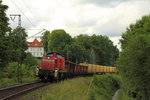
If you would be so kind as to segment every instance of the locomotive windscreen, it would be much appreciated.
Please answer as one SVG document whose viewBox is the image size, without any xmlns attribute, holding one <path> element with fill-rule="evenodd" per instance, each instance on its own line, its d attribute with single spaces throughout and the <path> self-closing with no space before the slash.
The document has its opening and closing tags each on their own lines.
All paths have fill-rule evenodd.
<svg viewBox="0 0 150 100">
<path fill-rule="evenodd" d="M 47 56 L 52 57 L 53 57 L 53 53 L 48 53 Z"/>
<path fill-rule="evenodd" d="M 60 59 L 62 59 L 62 55 L 58 54 L 55 56 Z"/>
</svg>

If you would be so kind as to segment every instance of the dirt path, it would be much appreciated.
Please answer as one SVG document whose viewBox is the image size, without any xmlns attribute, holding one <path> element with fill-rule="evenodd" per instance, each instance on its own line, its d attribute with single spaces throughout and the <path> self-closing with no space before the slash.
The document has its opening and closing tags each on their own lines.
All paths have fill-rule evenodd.
<svg viewBox="0 0 150 100">
<path fill-rule="evenodd" d="M 112 99 L 113 100 L 117 100 L 117 98 L 119 90 L 117 90 L 114 95 Z"/>
</svg>

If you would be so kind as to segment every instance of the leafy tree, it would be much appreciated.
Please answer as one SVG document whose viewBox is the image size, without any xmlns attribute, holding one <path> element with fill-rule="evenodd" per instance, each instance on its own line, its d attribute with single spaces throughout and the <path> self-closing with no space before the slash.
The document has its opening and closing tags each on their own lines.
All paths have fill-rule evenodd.
<svg viewBox="0 0 150 100">
<path fill-rule="evenodd" d="M 85 52 L 86 50 L 85 56 L 89 63 L 95 62 L 96 64 L 105 65 L 114 65 L 115 62 L 118 56 L 119 51 L 116 46 L 114 46 L 112 42 L 108 37 L 99 35 L 91 35 L 93 36 L 83 35 L 82 34 L 80 35 L 76 37 L 75 36 L 76 43 L 80 45 L 86 49 Z M 93 57 L 94 55 L 95 59 L 94 57 L 95 61 L 91 61 L 91 57 Z M 92 50 L 95 53 L 93 54 L 92 55 Z"/>
<path fill-rule="evenodd" d="M 144 35 L 140 34 L 142 35 L 136 35 L 128 40 L 128 45 L 123 51 L 120 55 L 119 59 L 118 68 L 121 75 L 127 83 L 129 87 L 133 91 L 137 94 L 137 98 L 143 97 L 143 100 L 149 100 L 150 98 L 149 93 L 150 95 L 150 90 L 149 92 L 150 86 L 150 65 L 150 35 Z"/>
<path fill-rule="evenodd" d="M 41 37 L 41 43 L 45 46 L 44 50 L 47 54 L 48 50 L 48 36 L 50 33 L 50 31 L 46 31 L 42 34 L 44 35 Z"/>
<path fill-rule="evenodd" d="M 129 28 L 127 28 L 127 31 L 122 35 L 122 39 L 120 40 L 122 48 L 122 51 L 119 57 L 118 62 L 118 67 L 120 75 L 122 76 L 125 82 L 124 83 L 128 88 L 129 94 L 133 97 L 137 98 L 137 100 L 149 100 L 150 98 L 149 93 L 150 95 L 150 84 L 149 86 L 150 80 L 150 41 L 150 28 L 149 30 L 150 24 L 150 15 L 143 17 L 134 24 L 131 24 Z M 135 95 L 132 95 L 133 94 Z"/>
<path fill-rule="evenodd" d="M 92 45 L 90 41 L 91 41 L 91 37 L 85 34 L 81 34 L 75 37 L 74 38 L 75 45 L 76 43 L 78 45 L 83 48 L 81 49 L 84 50 L 84 54 L 83 52 L 82 54 L 83 55 L 78 58 L 76 57 L 75 59 L 80 59 L 79 62 L 79 63 L 82 62 L 89 62 L 90 60 L 91 47 Z M 81 52 L 83 51 L 78 51 L 79 53 L 81 56 L 80 52 Z"/>
<path fill-rule="evenodd" d="M 9 57 L 10 45 L 9 47 L 10 42 L 9 39 L 8 34 L 10 31 L 10 27 L 7 25 L 9 25 L 8 21 L 10 20 L 6 17 L 6 11 L 8 8 L 8 6 L 2 4 L 2 1 L 0 0 L 0 69 L 4 68 L 8 62 L 9 61 Z"/>
<path fill-rule="evenodd" d="M 149 29 L 150 25 L 150 15 L 146 15 L 148 16 L 143 16 L 141 20 L 139 20 L 134 24 L 130 24 L 130 26 L 125 30 L 127 31 L 123 33 L 122 37 L 121 41 L 120 39 L 122 49 L 124 49 L 127 45 L 128 44 L 128 40 L 132 37 L 134 37 L 134 35 L 139 34 L 150 34 L 150 27 Z"/>
<path fill-rule="evenodd" d="M 92 37 L 91 35 L 91 40 L 92 48 L 94 49 L 97 56 L 96 55 L 96 60 L 97 64 L 108 65 L 114 65 L 115 62 L 118 56 L 119 52 L 119 51 L 116 46 L 113 45 L 113 43 L 108 37 L 99 35 L 95 36 L 97 35 L 93 35 Z"/>
<path fill-rule="evenodd" d="M 31 55 L 33 54 L 28 53 L 25 59 L 24 60 L 24 64 L 26 64 L 28 70 L 30 70 L 30 68 L 34 66 L 34 67 L 38 64 L 38 60 L 36 58 Z"/>
<path fill-rule="evenodd" d="M 11 60 L 12 61 L 16 62 L 21 61 L 21 63 L 26 56 L 25 50 L 26 51 L 28 47 L 27 48 L 26 36 L 27 38 L 27 33 L 26 33 L 24 28 L 20 27 L 16 27 L 18 28 L 14 29 L 10 35 L 11 39 L 12 47 L 13 48 L 11 52 L 12 53 Z"/>
<path fill-rule="evenodd" d="M 68 45 L 64 48 L 65 53 L 66 51 L 65 55 L 66 59 L 70 61 L 78 63 L 86 61 L 85 58 L 86 60 L 85 54 L 86 56 L 85 52 L 86 54 L 86 49 L 80 45 L 75 43 Z"/>
<path fill-rule="evenodd" d="M 98 63 L 96 64 L 107 65 L 114 65 L 115 62 L 117 57 L 118 57 L 119 50 L 114 46 L 112 42 L 108 37 L 99 35 L 94 35 L 90 36 L 81 34 L 73 38 L 63 30 L 62 29 L 60 30 L 55 30 L 50 33 L 48 31 L 44 33 L 44 35 L 42 38 L 43 44 L 44 42 L 46 46 L 47 40 L 48 42 L 48 51 L 54 51 L 59 52 L 63 54 L 64 54 L 66 59 L 71 61 L 74 62 L 79 62 L 77 63 L 83 62 L 87 62 L 91 63 L 91 59 L 90 61 L 91 55 L 92 49 L 95 53 L 95 60 L 94 62 Z M 48 39 L 46 37 L 48 34 Z"/>
<path fill-rule="evenodd" d="M 74 38 L 76 43 L 86 48 L 87 49 L 91 49 L 92 44 L 91 43 L 91 37 L 85 34 L 82 34 L 78 35 L 78 36 Z"/>
<path fill-rule="evenodd" d="M 63 51 L 65 47 L 67 44 L 71 44 L 72 40 L 71 36 L 64 31 L 65 30 L 60 29 L 59 30 L 55 30 L 50 33 L 52 34 L 49 34 L 48 41 L 48 51 L 54 51 L 59 52 L 65 54 L 65 52 Z"/>
</svg>

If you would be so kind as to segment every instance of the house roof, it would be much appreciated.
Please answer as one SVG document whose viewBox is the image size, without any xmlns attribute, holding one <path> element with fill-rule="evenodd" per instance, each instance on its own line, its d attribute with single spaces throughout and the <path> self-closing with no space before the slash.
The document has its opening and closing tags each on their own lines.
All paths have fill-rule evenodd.
<svg viewBox="0 0 150 100">
<path fill-rule="evenodd" d="M 28 42 L 28 45 L 27 43 L 28 47 L 45 47 L 36 39 L 32 42 Z"/>
</svg>

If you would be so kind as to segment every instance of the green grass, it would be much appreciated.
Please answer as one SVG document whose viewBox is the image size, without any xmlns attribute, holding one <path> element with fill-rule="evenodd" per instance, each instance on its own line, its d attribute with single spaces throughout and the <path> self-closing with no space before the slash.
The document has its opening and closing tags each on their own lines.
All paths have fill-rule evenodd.
<svg viewBox="0 0 150 100">
<path fill-rule="evenodd" d="M 38 100 L 88 100 L 89 96 L 87 95 L 89 84 L 90 86 L 90 82 L 92 78 L 90 77 L 83 77 L 79 78 L 76 78 L 63 81 L 56 84 L 54 84 L 54 83 L 41 89 L 37 90 L 34 92 L 28 94 L 27 96 L 23 97 L 23 100 L 32 100 L 30 99 L 35 100 L 35 99 Z"/>
<path fill-rule="evenodd" d="M 3 87 L 15 84 L 17 84 L 17 82 L 13 79 L 3 78 L 0 82 L 0 87 Z"/>
<path fill-rule="evenodd" d="M 17 84 L 21 84 L 19 83 L 18 82 L 16 78 L 2 78 L 4 79 L 0 80 L 0 87 L 4 87 Z M 25 83 L 31 82 L 39 79 L 36 77 L 28 77 L 26 78 L 22 78 L 22 82 Z"/>
<path fill-rule="evenodd" d="M 30 93 L 22 98 L 24 100 L 111 100 L 111 99 L 114 94 L 118 89 L 120 85 L 119 78 L 121 78 L 117 75 L 109 75 L 105 74 L 107 75 L 96 75 L 93 77 L 83 77 L 66 80 L 56 84 L 55 83 L 51 84 L 50 85 L 37 90 L 31 93 Z"/>
</svg>

